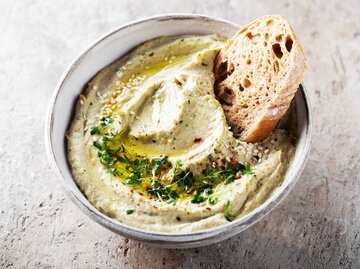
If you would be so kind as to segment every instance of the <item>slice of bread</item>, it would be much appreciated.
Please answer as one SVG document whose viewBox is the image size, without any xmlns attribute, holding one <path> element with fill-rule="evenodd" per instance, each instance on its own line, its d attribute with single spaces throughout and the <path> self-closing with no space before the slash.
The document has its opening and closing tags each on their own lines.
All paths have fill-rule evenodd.
<svg viewBox="0 0 360 269">
<path fill-rule="evenodd" d="M 236 137 L 243 141 L 252 143 L 261 141 L 267 137 L 287 110 L 303 77 L 306 66 L 306 61 L 304 52 L 288 22 L 278 15 L 261 17 L 243 28 L 231 38 L 227 42 L 216 58 L 214 66 L 215 81 L 215 94 L 222 105 L 229 125 Z"/>
</svg>

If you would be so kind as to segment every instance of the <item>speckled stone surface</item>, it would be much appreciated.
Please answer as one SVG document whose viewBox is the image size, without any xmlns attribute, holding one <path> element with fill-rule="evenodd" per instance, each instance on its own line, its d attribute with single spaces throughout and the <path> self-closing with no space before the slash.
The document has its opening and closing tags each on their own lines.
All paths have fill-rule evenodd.
<svg viewBox="0 0 360 269">
<path fill-rule="evenodd" d="M 197 1 L 193 0 L 149 1 L 66 1 L 62 0 L 24 1 L 1 0 L 0 5 L 0 160 L 0 268 L 251 268 L 360 268 L 360 262 L 360 156 L 360 91 L 360 4 L 359 0 L 347 1 L 293 1 L 283 0 L 261 1 Z M 45 155 L 44 138 L 44 121 L 50 97 L 59 78 L 69 63 L 92 41 L 115 27 L 141 17 L 170 12 L 202 13 L 223 18 L 242 24 L 266 14 L 280 13 L 291 22 L 307 53 L 309 67 L 304 81 L 311 98 L 315 119 L 313 146 L 308 164 L 298 183 L 284 202 L 261 221 L 241 234 L 223 242 L 203 248 L 184 250 L 169 250 L 152 248 L 114 234 L 86 217 L 66 196 L 58 183 Z"/>
</svg>

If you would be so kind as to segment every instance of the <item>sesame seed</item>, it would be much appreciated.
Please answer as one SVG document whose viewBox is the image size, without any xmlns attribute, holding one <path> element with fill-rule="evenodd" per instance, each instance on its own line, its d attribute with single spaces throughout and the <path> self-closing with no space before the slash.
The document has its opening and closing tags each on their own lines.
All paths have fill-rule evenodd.
<svg viewBox="0 0 360 269">
<path fill-rule="evenodd" d="M 84 102 L 85 101 L 81 100 L 79 101 L 80 105 L 84 105 Z"/>
</svg>

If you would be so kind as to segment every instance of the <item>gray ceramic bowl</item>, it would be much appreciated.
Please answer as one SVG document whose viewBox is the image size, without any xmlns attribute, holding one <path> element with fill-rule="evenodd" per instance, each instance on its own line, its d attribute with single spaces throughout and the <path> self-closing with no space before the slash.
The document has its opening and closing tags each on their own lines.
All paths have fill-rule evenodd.
<svg viewBox="0 0 360 269">
<path fill-rule="evenodd" d="M 92 219 L 118 234 L 153 245 L 160 247 L 175 248 L 186 248 L 202 246 L 221 241 L 235 235 L 248 228 L 262 218 L 284 199 L 298 179 L 305 165 L 310 147 L 312 120 L 308 97 L 304 88 L 300 86 L 295 98 L 297 110 L 297 134 L 299 138 L 297 144 L 295 158 L 292 166 L 289 170 L 282 185 L 267 201 L 250 213 L 226 225 L 206 230 L 189 233 L 178 233 L 174 234 L 144 231 L 133 228 L 103 214 L 93 207 L 79 189 L 73 179 L 67 159 L 65 133 L 72 118 L 73 108 L 78 96 L 83 90 L 88 81 L 99 71 L 141 43 L 158 36 L 188 34 L 219 34 L 230 38 L 240 26 L 223 20 L 199 15 L 186 15 L 174 14 L 153 17 L 126 24 L 102 37 L 82 52 L 68 68 L 60 80 L 51 99 L 46 126 L 45 138 L 48 157 L 61 182 L 67 194 L 80 209 Z"/>
</svg>

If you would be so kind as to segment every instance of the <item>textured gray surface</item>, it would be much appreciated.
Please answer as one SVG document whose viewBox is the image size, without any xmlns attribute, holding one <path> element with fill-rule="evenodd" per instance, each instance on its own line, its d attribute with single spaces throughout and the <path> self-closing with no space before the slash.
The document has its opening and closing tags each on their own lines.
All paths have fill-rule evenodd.
<svg viewBox="0 0 360 269">
<path fill-rule="evenodd" d="M 360 268 L 360 182 L 359 170 L 360 148 L 359 94 L 360 71 L 360 4 L 359 0 L 347 1 L 222 1 L 197 1 L 193 0 L 171 1 L 59 1 L 0 1 L 0 172 L 0 267 L 9 268 L 180 268 L 196 267 L 201 268 L 324 268 Z M 201 13 L 220 17 L 242 24 L 265 14 L 279 13 L 291 22 L 307 53 L 309 67 L 305 80 L 312 102 L 315 118 L 314 141 L 309 161 L 298 183 L 284 202 L 260 222 L 238 236 L 215 245 L 192 250 L 168 250 L 151 248 L 116 235 L 90 220 L 67 198 L 57 182 L 45 156 L 44 139 L 44 119 L 50 97 L 58 79 L 66 67 L 82 49 L 105 32 L 124 23 L 137 18 L 167 12 Z"/>
</svg>

